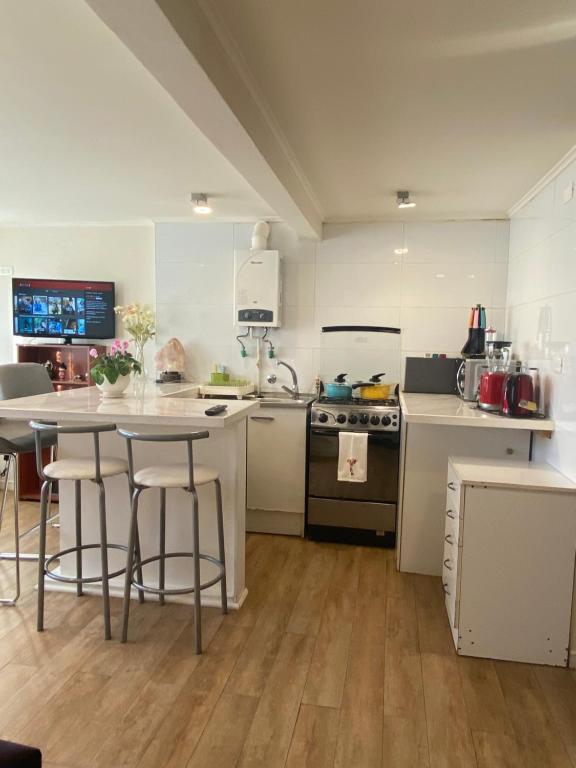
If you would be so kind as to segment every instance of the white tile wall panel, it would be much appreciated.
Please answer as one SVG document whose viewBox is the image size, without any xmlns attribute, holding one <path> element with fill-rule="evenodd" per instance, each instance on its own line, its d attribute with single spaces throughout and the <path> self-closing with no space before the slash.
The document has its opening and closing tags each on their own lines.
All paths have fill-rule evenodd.
<svg viewBox="0 0 576 768">
<path fill-rule="evenodd" d="M 508 287 L 507 332 L 513 341 L 516 354 L 526 362 L 540 369 L 544 405 L 556 423 L 556 430 L 550 440 L 537 437 L 535 443 L 535 457 L 550 463 L 572 479 L 576 479 L 576 197 L 564 204 L 564 190 L 576 182 L 576 163 L 572 163 L 512 218 Z"/>
<path fill-rule="evenodd" d="M 326 225 L 322 243 L 298 240 L 293 231 L 284 224 L 271 224 L 270 248 L 279 248 L 283 258 L 284 304 L 282 327 L 269 332 L 279 356 L 294 364 L 299 373 L 302 389 L 312 387 L 317 374 L 331 377 L 345 368 L 355 377 L 365 378 L 384 369 L 397 382 L 401 377 L 405 353 L 458 352 L 466 339 L 468 307 L 479 300 L 489 306 L 503 307 L 507 267 L 502 258 L 502 248 L 508 237 L 505 221 L 432 224 L 366 224 Z M 255 378 L 255 342 L 246 342 L 250 357 L 242 360 L 235 337 L 242 330 L 233 326 L 233 250 L 249 248 L 253 224 L 192 223 L 188 224 L 161 224 L 156 227 L 156 249 L 158 345 L 176 334 L 185 344 L 193 377 L 204 381 L 215 363 L 227 365 L 236 375 Z M 365 333 L 321 334 L 321 326 L 339 324 L 401 326 L 401 336 Z M 504 311 L 500 309 L 488 311 L 488 320 L 503 328 Z M 394 249 L 406 247 L 411 228 L 413 249 L 404 254 L 395 254 Z M 263 359 L 263 379 L 267 370 L 277 371 L 274 360 Z M 440 272 L 445 278 L 434 278 Z"/>
<path fill-rule="evenodd" d="M 389 264 L 399 260 L 395 250 L 404 248 L 404 229 L 402 224 L 386 224 L 329 224 L 324 226 L 323 233 L 323 240 L 317 245 L 317 264 Z"/>
<path fill-rule="evenodd" d="M 507 262 L 508 242 L 508 221 L 469 221 L 467 222 L 448 222 L 408 223 L 405 227 L 405 245 L 407 252 L 404 258 L 406 262 L 452 263 L 456 265 L 501 262 Z"/>
<path fill-rule="evenodd" d="M 353 262 L 347 263 L 318 263 L 316 271 L 316 306 L 371 307 L 389 307 L 400 306 L 402 265 L 390 263 L 386 264 L 376 263 L 359 267 Z"/>
</svg>

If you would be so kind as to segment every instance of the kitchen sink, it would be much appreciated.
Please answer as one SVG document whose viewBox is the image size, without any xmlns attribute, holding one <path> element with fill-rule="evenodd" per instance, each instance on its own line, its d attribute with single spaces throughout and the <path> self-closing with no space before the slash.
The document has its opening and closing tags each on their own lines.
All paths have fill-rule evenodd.
<svg viewBox="0 0 576 768">
<path fill-rule="evenodd" d="M 263 405 L 281 407 L 285 407 L 306 408 L 317 396 L 310 394 L 300 394 L 296 397 L 283 392 L 274 391 L 257 394 L 253 393 L 245 396 L 243 399 L 250 400 L 256 400 Z"/>
</svg>

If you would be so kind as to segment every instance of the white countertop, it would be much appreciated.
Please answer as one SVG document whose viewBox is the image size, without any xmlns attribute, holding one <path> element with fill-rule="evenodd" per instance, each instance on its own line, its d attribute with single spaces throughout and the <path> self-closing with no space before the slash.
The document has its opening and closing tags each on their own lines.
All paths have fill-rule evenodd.
<svg viewBox="0 0 576 768">
<path fill-rule="evenodd" d="M 452 426 L 481 427 L 551 432 L 554 430 L 554 422 L 550 419 L 533 419 L 511 418 L 485 412 L 455 395 L 424 394 L 416 393 L 400 393 L 400 401 L 404 422 L 411 423 Z"/>
<path fill-rule="evenodd" d="M 151 383 L 142 397 L 129 394 L 120 398 L 102 398 L 97 387 L 88 387 L 10 400 L 0 401 L 0 418 L 15 419 L 43 419 L 55 421 L 116 422 L 126 425 L 133 424 L 153 424 L 178 427 L 224 428 L 245 419 L 249 413 L 259 408 L 258 401 L 218 400 L 209 401 L 183 396 L 182 385 L 163 385 L 161 390 Z M 227 412 L 211 418 L 205 415 L 205 409 L 220 403 L 227 405 Z"/>
<path fill-rule="evenodd" d="M 488 486 L 507 487 L 525 487 L 534 490 L 555 490 L 576 493 L 576 484 L 548 464 L 531 462 L 525 462 L 462 457 L 449 457 L 449 460 L 460 480 L 464 484 L 479 484 Z"/>
</svg>

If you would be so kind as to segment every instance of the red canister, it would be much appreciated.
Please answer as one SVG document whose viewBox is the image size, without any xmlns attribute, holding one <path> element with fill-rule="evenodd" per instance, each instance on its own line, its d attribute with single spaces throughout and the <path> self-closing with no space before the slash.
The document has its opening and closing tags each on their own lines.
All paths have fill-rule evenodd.
<svg viewBox="0 0 576 768">
<path fill-rule="evenodd" d="M 479 399 L 478 403 L 479 407 L 485 410 L 497 412 L 501 410 L 505 382 L 507 373 L 505 370 L 493 369 L 485 369 L 481 375 L 479 389 Z"/>
</svg>

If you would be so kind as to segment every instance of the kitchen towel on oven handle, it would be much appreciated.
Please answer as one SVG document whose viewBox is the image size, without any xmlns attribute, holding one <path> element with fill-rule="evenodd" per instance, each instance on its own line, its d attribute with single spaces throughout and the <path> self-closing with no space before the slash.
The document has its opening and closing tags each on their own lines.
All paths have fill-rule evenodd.
<svg viewBox="0 0 576 768">
<path fill-rule="evenodd" d="M 367 463 L 368 433 L 360 433 L 341 431 L 339 435 L 338 481 L 349 482 L 363 483 L 367 482 Z"/>
</svg>

